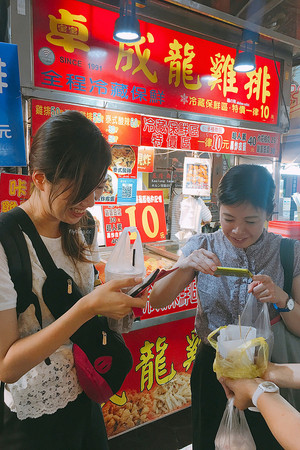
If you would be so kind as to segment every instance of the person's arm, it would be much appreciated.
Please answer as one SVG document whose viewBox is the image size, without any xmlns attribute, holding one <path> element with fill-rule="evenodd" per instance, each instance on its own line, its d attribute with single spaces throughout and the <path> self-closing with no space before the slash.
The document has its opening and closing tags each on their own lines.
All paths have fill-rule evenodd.
<svg viewBox="0 0 300 450">
<path fill-rule="evenodd" d="M 262 377 L 265 380 L 271 381 L 280 387 L 287 388 L 300 389 L 300 364 L 296 363 L 290 364 L 281 364 L 273 363 L 269 362 L 266 370 Z"/>
<path fill-rule="evenodd" d="M 213 253 L 204 249 L 197 249 L 188 256 L 181 255 L 173 268 L 177 267 L 177 270 L 155 283 L 151 291 L 149 300 L 152 307 L 157 308 L 161 308 L 172 303 L 177 296 L 193 281 L 197 271 L 200 271 L 207 274 L 213 275 L 220 262 L 217 256 Z"/>
<path fill-rule="evenodd" d="M 130 313 L 133 307 L 140 308 L 144 308 L 146 303 L 146 296 L 139 298 L 132 298 L 120 291 L 121 288 L 134 286 L 143 280 L 140 278 L 129 278 L 121 280 L 114 280 L 106 283 L 98 287 L 88 294 L 77 301 L 75 305 L 59 318 L 50 325 L 35 333 L 20 339 L 18 330 L 17 317 L 15 308 L 5 310 L 0 312 L 0 379 L 5 382 L 12 383 L 16 381 L 27 372 L 48 357 L 69 339 L 83 324 L 96 315 L 102 315 L 116 319 L 120 319 Z"/>
<path fill-rule="evenodd" d="M 278 393 L 268 393 L 264 392 L 259 397 L 257 401 L 257 407 L 263 416 L 273 435 L 284 449 L 289 450 L 299 450 L 300 434 L 300 413 L 294 408 Z M 251 399 L 258 386 L 264 380 L 260 379 L 238 379 L 234 380 L 226 378 L 221 378 L 220 381 L 224 388 L 228 399 L 234 395 L 235 399 L 234 404 L 239 409 L 245 409 L 250 406 L 253 406 Z"/>
<path fill-rule="evenodd" d="M 285 308 L 289 295 L 274 283 L 270 276 L 266 275 L 253 275 L 253 282 L 249 286 L 248 291 L 253 293 L 253 294 L 259 301 L 266 302 L 276 303 L 278 307 Z M 280 313 L 288 329 L 293 333 L 300 336 L 300 274 L 293 279 L 291 296 L 295 302 L 295 306 L 293 310 L 288 312 L 282 312 Z"/>
</svg>

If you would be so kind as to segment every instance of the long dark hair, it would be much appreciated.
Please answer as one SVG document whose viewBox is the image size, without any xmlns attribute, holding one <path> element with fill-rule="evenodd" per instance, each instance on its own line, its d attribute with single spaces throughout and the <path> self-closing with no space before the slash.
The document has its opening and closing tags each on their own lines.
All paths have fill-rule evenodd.
<svg viewBox="0 0 300 450">
<path fill-rule="evenodd" d="M 67 200 L 66 208 L 76 204 L 85 199 L 105 178 L 108 168 L 111 163 L 111 148 L 96 125 L 79 112 L 68 110 L 59 115 L 51 117 L 40 127 L 33 139 L 29 159 L 29 169 L 31 174 L 34 170 L 42 171 L 51 184 L 50 199 L 50 209 L 55 198 L 71 187 L 71 192 Z M 79 260 L 86 261 L 84 254 L 85 245 L 80 242 L 77 230 L 87 225 L 84 217 L 78 224 L 72 225 L 61 223 L 62 241 L 63 250 L 67 255 Z M 69 181 L 62 191 L 60 185 L 61 180 Z"/>
<path fill-rule="evenodd" d="M 248 203 L 256 208 L 260 208 L 266 212 L 268 218 L 270 218 L 274 209 L 274 204 L 275 184 L 271 175 L 265 167 L 257 165 L 246 164 L 242 164 L 233 167 L 228 170 L 222 178 L 219 184 L 217 195 L 219 204 L 228 205 L 238 205 L 244 203 Z"/>
</svg>

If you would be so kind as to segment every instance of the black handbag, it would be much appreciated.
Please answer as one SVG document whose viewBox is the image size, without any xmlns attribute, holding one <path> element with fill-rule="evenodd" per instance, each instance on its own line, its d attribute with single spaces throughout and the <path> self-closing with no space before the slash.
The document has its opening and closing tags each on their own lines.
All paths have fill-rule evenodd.
<svg viewBox="0 0 300 450">
<path fill-rule="evenodd" d="M 73 352 L 75 365 L 80 385 L 88 396 L 93 400 L 99 403 L 105 402 L 120 389 L 123 382 L 131 368 L 133 362 L 131 354 L 120 334 L 111 330 L 108 326 L 106 317 L 95 316 L 79 328 L 70 338 L 73 343 Z M 9 216 L 10 228 L 14 233 L 18 233 L 17 241 L 23 240 L 27 246 L 22 231 L 28 235 L 31 240 L 41 264 L 47 276 L 42 289 L 43 299 L 55 319 L 59 318 L 79 300 L 83 295 L 71 276 L 62 269 L 57 267 L 28 215 L 22 209 L 17 207 L 4 215 Z M 38 300 L 32 292 L 32 277 L 29 291 L 29 282 L 26 283 L 29 301 L 27 307 L 32 302 L 35 306 L 37 317 L 41 325 L 41 315 Z M 26 261 L 25 265 L 28 273 L 28 264 L 32 265 L 29 260 L 21 254 L 22 265 Z M 26 310 L 24 296 L 26 292 L 22 292 L 22 310 Z M 8 259 L 10 269 L 12 255 Z M 23 273 L 22 280 L 26 278 Z M 45 362 L 51 363 L 51 355 L 50 360 Z M 19 304 L 19 292 L 17 302 Z M 27 256 L 29 257 L 27 248 Z"/>
</svg>

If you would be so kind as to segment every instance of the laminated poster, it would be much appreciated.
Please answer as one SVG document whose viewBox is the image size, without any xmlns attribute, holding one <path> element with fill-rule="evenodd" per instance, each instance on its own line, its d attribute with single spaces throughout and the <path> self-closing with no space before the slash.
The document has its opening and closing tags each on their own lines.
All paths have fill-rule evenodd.
<svg viewBox="0 0 300 450">
<path fill-rule="evenodd" d="M 184 195 L 192 195 L 206 197 L 210 197 L 211 173 L 211 164 L 209 159 L 186 157 L 184 160 L 183 187 L 182 191 Z"/>
</svg>

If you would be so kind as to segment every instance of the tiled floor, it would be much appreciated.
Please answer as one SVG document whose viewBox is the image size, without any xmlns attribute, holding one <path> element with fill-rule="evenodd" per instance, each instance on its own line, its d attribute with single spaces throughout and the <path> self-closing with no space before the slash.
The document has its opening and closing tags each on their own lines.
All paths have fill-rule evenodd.
<svg viewBox="0 0 300 450">
<path fill-rule="evenodd" d="M 109 440 L 109 444 L 110 450 L 176 450 L 183 449 L 190 450 L 191 436 L 191 408 L 187 408 L 169 416 L 133 430 L 124 434 Z"/>
</svg>

